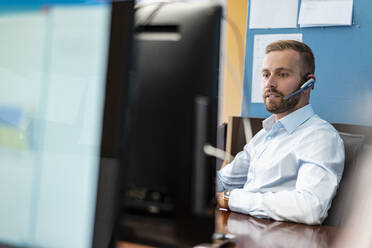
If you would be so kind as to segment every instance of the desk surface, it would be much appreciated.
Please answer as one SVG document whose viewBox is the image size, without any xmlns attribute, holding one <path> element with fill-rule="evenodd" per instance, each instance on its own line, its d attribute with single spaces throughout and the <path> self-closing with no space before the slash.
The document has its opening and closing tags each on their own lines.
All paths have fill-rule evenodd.
<svg viewBox="0 0 372 248">
<path fill-rule="evenodd" d="M 245 215 L 228 211 L 218 210 L 216 212 L 216 232 L 236 234 L 236 247 L 265 248 L 270 248 L 287 247 L 285 248 L 312 247 L 323 248 L 330 247 L 341 230 L 338 228 L 327 226 L 314 226 L 289 222 L 282 222 L 265 219 L 260 219 Z M 117 248 L 122 248 L 131 247 L 129 243 L 119 242 Z M 131 246 L 140 248 L 149 246 Z"/>
<path fill-rule="evenodd" d="M 260 219 L 249 216 L 228 211 L 224 211 L 218 210 L 216 213 L 216 228 L 218 232 L 231 233 L 236 235 L 236 239 L 237 247 L 263 248 L 280 247 L 284 247 L 288 248 L 295 247 L 314 247 L 321 248 L 330 247 L 339 233 L 340 233 L 340 229 L 328 226 L 314 226 L 289 222 L 282 222 L 265 219 Z"/>
</svg>

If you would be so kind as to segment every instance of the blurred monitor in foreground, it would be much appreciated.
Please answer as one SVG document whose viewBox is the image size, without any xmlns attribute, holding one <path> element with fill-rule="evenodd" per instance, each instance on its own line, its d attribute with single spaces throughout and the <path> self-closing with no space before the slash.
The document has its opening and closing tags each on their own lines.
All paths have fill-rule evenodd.
<svg viewBox="0 0 372 248">
<path fill-rule="evenodd" d="M 121 151 L 120 146 L 122 131 L 128 74 L 133 23 L 133 1 L 117 1 L 113 4 L 109 1 L 73 1 L 6 1 L 0 3 L 0 76 L 2 81 L 0 88 L 0 241 L 4 246 L 29 247 L 74 247 L 78 248 L 107 247 L 110 242 L 115 217 L 114 202 L 116 189 L 115 184 Z"/>
<path fill-rule="evenodd" d="M 160 3 L 139 4 L 135 7 L 134 66 L 130 92 L 130 106 L 124 164 L 125 177 L 122 181 L 122 219 L 120 226 L 123 234 L 122 239 L 154 245 L 174 247 L 190 246 L 202 242 L 210 241 L 214 230 L 215 159 L 204 155 L 203 146 L 208 143 L 214 146 L 216 142 L 220 35 L 221 7 L 206 3 L 164 2 Z"/>
</svg>

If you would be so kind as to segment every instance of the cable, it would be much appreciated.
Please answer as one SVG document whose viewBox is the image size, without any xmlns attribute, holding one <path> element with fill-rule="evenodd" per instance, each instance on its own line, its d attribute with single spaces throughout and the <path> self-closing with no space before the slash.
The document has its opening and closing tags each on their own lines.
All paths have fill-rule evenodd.
<svg viewBox="0 0 372 248">
<path fill-rule="evenodd" d="M 226 62 L 228 71 L 230 72 L 233 77 L 233 81 L 238 89 L 242 89 L 243 92 L 244 90 L 244 60 L 243 53 L 244 55 L 243 43 L 243 39 L 242 35 L 234 21 L 225 15 L 222 18 L 230 27 L 233 32 L 236 44 L 237 44 L 237 50 L 239 58 L 239 73 L 237 73 L 234 66 L 233 66 L 231 61 L 227 55 L 225 59 Z M 242 104 L 247 107 L 247 100 L 244 96 L 242 93 Z"/>
<path fill-rule="evenodd" d="M 136 11 L 142 8 L 147 7 L 153 5 L 157 5 L 155 8 L 147 17 L 143 22 L 137 22 L 139 23 L 135 25 L 134 30 L 135 32 L 140 30 L 142 28 L 140 27 L 148 26 L 156 15 L 160 10 L 163 7 L 168 4 L 172 3 L 174 2 L 154 2 L 150 3 L 142 5 L 137 5 L 134 10 Z"/>
<path fill-rule="evenodd" d="M 244 66 L 243 61 L 244 57 L 242 56 L 244 52 L 242 44 L 243 43 L 243 39 L 238 27 L 237 26 L 231 19 L 224 15 L 222 18 L 231 28 L 234 34 L 236 45 L 237 43 L 238 53 L 239 58 L 240 72 L 243 73 L 244 71 Z"/>
<path fill-rule="evenodd" d="M 223 16 L 223 18 L 226 22 L 231 28 L 233 32 L 237 46 L 239 59 L 240 73 L 237 73 L 229 58 L 227 57 L 226 56 L 227 67 L 232 75 L 233 77 L 233 81 L 236 85 L 239 90 L 240 86 L 243 91 L 244 89 L 244 78 L 243 80 L 244 74 L 244 62 L 243 52 L 244 54 L 243 47 L 243 39 L 238 27 L 237 26 L 231 19 L 226 16 Z M 244 132 L 246 139 L 247 144 L 252 137 L 252 130 L 249 121 L 244 119 L 243 122 Z M 242 94 L 242 99 L 243 105 L 247 106 L 247 99 Z"/>
</svg>

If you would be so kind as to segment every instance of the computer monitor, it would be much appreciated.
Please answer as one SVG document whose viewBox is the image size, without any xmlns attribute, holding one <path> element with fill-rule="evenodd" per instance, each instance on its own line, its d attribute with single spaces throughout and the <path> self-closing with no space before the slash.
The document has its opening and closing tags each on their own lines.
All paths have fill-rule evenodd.
<svg viewBox="0 0 372 248">
<path fill-rule="evenodd" d="M 221 6 L 208 3 L 163 2 L 143 4 L 135 7 L 134 65 L 130 91 L 130 110 L 124 161 L 125 176 L 122 182 L 123 218 L 121 225 L 124 234 L 122 238 L 131 241 L 161 246 L 180 247 L 210 241 L 214 230 L 215 159 L 204 155 L 203 146 L 207 143 L 212 145 L 216 144 L 220 34 Z"/>
<path fill-rule="evenodd" d="M 105 247 L 109 245 L 115 219 L 115 183 L 121 152 L 121 145 L 127 95 L 128 78 L 133 24 L 133 1 L 110 1 L 78 0 L 58 1 L 4 1 L 0 3 L 0 76 L 2 80 L 0 87 L 0 241 L 4 246 L 27 247 L 75 247 L 80 248 Z"/>
</svg>

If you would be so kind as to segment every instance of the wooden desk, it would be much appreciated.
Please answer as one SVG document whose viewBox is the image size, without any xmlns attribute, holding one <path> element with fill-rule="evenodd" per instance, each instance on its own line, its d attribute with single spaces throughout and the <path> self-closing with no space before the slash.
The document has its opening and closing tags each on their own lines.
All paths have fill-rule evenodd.
<svg viewBox="0 0 372 248">
<path fill-rule="evenodd" d="M 287 248 L 310 247 L 323 248 L 330 247 L 341 230 L 338 228 L 327 226 L 315 226 L 300 224 L 289 222 L 282 222 L 265 219 L 260 219 L 249 216 L 228 211 L 216 210 L 216 231 L 224 233 L 230 233 L 236 235 L 236 247 L 263 248 L 272 248 L 283 247 Z"/>
<path fill-rule="evenodd" d="M 228 233 L 236 235 L 236 248 L 244 247 L 255 248 L 296 248 L 300 247 L 311 248 L 326 248 L 330 247 L 338 235 L 341 231 L 341 229 L 328 226 L 314 226 L 289 222 L 282 222 L 265 219 L 260 219 L 250 216 L 233 212 L 220 210 L 216 210 L 216 231 L 222 233 Z M 122 242 L 118 242 L 117 248 L 145 248 L 149 246 L 132 246 L 133 244 Z"/>
<path fill-rule="evenodd" d="M 131 242 L 118 242 L 116 246 L 116 248 L 152 248 L 154 247 L 142 245 L 130 243 Z"/>
</svg>

